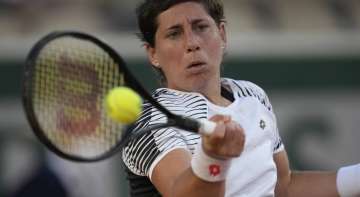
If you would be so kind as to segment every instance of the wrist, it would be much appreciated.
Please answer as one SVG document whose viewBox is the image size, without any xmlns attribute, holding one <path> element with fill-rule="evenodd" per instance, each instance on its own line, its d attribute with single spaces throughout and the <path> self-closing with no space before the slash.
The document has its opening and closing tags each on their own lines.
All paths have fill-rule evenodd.
<svg viewBox="0 0 360 197">
<path fill-rule="evenodd" d="M 336 183 L 338 192 L 341 197 L 345 197 L 360 196 L 360 164 L 356 164 L 358 165 L 347 166 L 343 167 L 338 170 L 337 175 Z"/>
<path fill-rule="evenodd" d="M 191 160 L 191 167 L 194 174 L 201 179 L 205 181 L 212 182 L 216 182 L 225 180 L 226 178 L 227 173 L 230 167 L 231 161 L 230 159 L 222 160 L 224 159 L 217 159 L 210 156 L 205 153 L 200 141 L 200 143 L 197 146 Z"/>
</svg>

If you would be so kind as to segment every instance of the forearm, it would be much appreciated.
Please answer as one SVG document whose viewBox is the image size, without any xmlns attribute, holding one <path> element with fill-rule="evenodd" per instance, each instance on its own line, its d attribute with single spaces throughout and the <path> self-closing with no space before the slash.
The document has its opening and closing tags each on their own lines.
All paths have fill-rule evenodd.
<svg viewBox="0 0 360 197">
<path fill-rule="evenodd" d="M 336 187 L 336 172 L 311 172 L 305 171 L 303 172 L 292 172 L 290 176 L 290 181 L 286 192 L 288 197 L 305 197 L 303 196 L 310 197 L 339 197 Z"/>
<path fill-rule="evenodd" d="M 165 197 L 188 197 L 199 196 L 220 197 L 224 196 L 225 181 L 217 180 L 205 181 L 207 176 L 199 176 L 202 172 L 197 172 L 198 176 L 194 172 L 194 168 L 198 169 L 195 164 L 191 165 L 191 156 L 188 152 L 181 149 L 177 149 L 167 154 L 155 168 L 152 178 L 153 183 L 161 194 Z M 202 167 L 201 162 L 197 167 Z M 221 166 L 221 163 L 218 165 Z"/>
<path fill-rule="evenodd" d="M 191 160 L 191 165 L 182 173 L 175 179 L 171 196 L 187 197 L 196 196 L 201 196 L 220 197 L 224 196 L 225 188 L 225 180 L 228 169 L 230 165 L 230 160 L 216 159 L 207 155 L 204 151 L 200 143 L 196 149 L 194 154 Z"/>
<path fill-rule="evenodd" d="M 274 156 L 274 160 L 277 166 L 278 179 L 275 191 L 277 197 L 304 197 L 302 196 L 311 197 L 337 197 L 341 195 L 343 197 L 351 197 L 360 196 L 360 164 L 348 166 L 343 167 L 336 171 L 330 172 L 303 171 L 303 172 L 290 171 L 287 156 L 285 151 L 278 153 Z"/>
<path fill-rule="evenodd" d="M 173 184 L 171 193 L 170 193 L 169 197 L 196 197 L 200 196 L 213 197 L 220 197 L 224 196 L 225 188 L 225 181 L 211 182 L 204 181 L 196 176 L 193 172 L 191 168 L 185 170 L 175 181 Z"/>
</svg>

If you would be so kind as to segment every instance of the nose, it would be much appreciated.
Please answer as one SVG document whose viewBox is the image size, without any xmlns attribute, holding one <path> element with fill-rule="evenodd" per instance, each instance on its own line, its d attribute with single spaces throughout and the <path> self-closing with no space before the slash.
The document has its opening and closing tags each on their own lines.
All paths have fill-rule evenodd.
<svg viewBox="0 0 360 197">
<path fill-rule="evenodd" d="M 193 32 L 188 32 L 186 35 L 186 51 L 189 53 L 194 52 L 200 50 L 200 47 L 199 42 L 196 36 Z"/>
<path fill-rule="evenodd" d="M 200 47 L 195 45 L 190 45 L 192 46 L 188 46 L 187 51 L 188 53 L 196 51 L 200 49 Z"/>
</svg>

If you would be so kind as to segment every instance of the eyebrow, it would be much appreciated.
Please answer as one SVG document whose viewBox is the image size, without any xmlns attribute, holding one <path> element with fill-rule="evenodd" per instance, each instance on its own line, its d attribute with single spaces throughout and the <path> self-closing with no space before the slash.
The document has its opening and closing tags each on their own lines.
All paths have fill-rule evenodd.
<svg viewBox="0 0 360 197">
<path fill-rule="evenodd" d="M 182 25 L 180 24 L 176 24 L 171 26 L 165 29 L 168 31 L 169 30 L 177 29 L 181 28 Z M 197 24 L 203 21 L 205 21 L 205 19 L 195 19 L 191 21 L 191 25 Z"/>
</svg>

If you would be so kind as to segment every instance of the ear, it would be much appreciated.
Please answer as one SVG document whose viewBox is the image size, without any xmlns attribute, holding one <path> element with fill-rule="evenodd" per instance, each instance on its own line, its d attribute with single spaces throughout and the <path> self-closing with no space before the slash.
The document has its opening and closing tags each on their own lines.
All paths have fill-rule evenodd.
<svg viewBox="0 0 360 197">
<path fill-rule="evenodd" d="M 157 58 L 156 51 L 154 47 L 150 46 L 150 44 L 146 43 L 145 42 L 144 46 L 146 50 L 148 58 L 151 64 L 156 67 L 160 67 L 160 65 Z"/>
<path fill-rule="evenodd" d="M 221 21 L 219 25 L 219 32 L 223 42 L 223 47 L 225 48 L 227 44 L 226 28 L 226 21 Z"/>
</svg>

